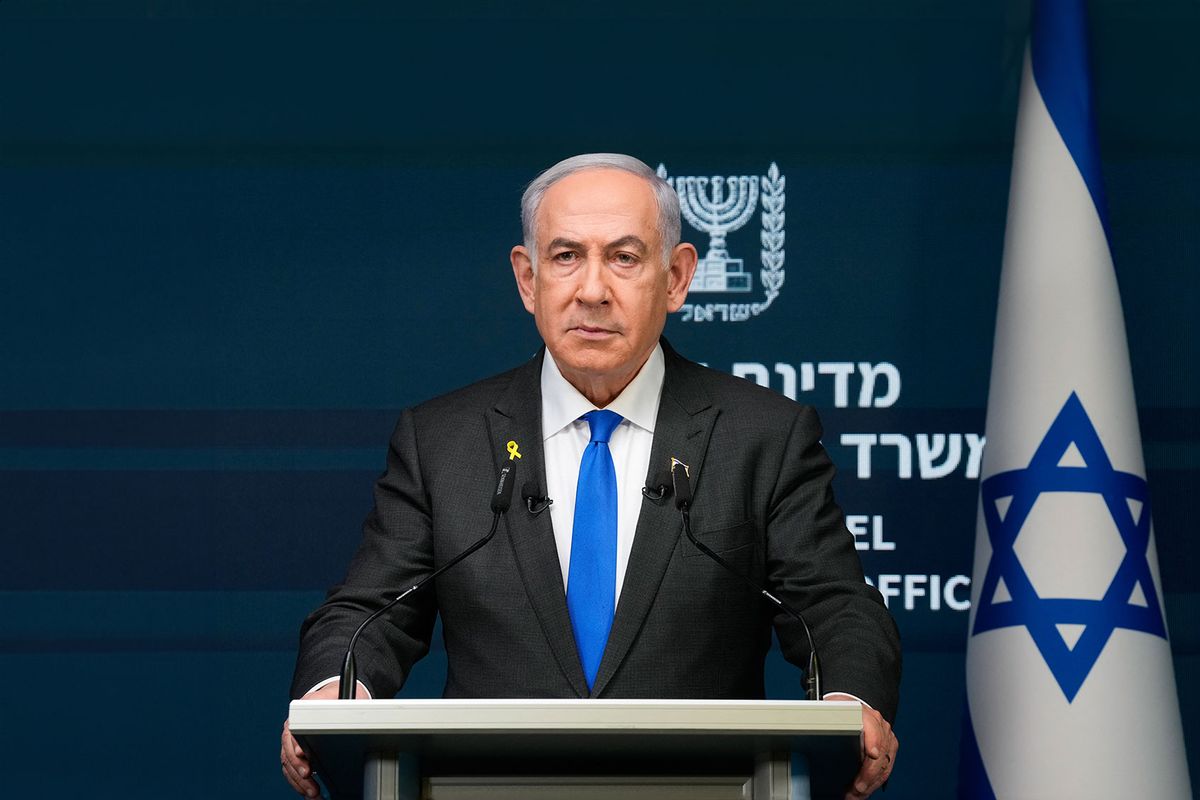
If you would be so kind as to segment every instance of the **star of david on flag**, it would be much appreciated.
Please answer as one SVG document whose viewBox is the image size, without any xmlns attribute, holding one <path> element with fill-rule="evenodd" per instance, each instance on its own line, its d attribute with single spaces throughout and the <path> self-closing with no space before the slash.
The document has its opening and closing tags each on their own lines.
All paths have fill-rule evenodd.
<svg viewBox="0 0 1200 800">
<path fill-rule="evenodd" d="M 1146 481 L 1136 475 L 1115 470 L 1093 425 L 1077 395 L 1072 393 L 1051 425 L 1026 468 L 999 473 L 981 483 L 983 513 L 993 553 L 984 578 L 972 635 L 1010 626 L 1026 627 L 1069 703 L 1073 700 L 1117 627 L 1166 638 L 1166 631 L 1147 556 L 1151 518 Z M 1112 530 L 1087 530 L 1088 537 L 1118 536 L 1125 552 L 1100 599 L 1054 596 L 1054 586 L 1036 586 L 1014 547 L 1036 504 L 1049 493 L 1099 496 L 1112 521 Z M 1068 561 L 1057 566 L 1065 572 L 1079 565 Z M 1039 531 L 1039 535 L 1054 535 L 1054 531 Z M 1069 525 L 1071 520 L 1059 520 L 1053 522 Z"/>
</svg>

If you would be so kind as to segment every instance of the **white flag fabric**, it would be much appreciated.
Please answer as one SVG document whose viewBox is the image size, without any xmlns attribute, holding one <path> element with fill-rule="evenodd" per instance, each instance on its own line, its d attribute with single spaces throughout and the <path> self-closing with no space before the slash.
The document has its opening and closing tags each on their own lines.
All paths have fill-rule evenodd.
<svg viewBox="0 0 1200 800">
<path fill-rule="evenodd" d="M 959 796 L 973 798 L 1186 798 L 1191 796 L 1151 518 L 1121 306 L 1108 241 L 1109 230 L 1092 114 L 1083 0 L 1035 2 L 1033 26 L 1023 68 L 986 425 L 987 443 L 982 466 L 967 657 L 967 706 L 960 769 Z"/>
</svg>

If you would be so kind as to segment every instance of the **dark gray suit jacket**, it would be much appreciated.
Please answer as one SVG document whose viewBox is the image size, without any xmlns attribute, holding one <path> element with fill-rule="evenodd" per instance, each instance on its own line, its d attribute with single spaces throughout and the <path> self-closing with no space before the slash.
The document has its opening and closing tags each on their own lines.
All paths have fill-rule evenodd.
<svg viewBox="0 0 1200 800">
<path fill-rule="evenodd" d="M 691 468 L 694 502 L 690 518 L 698 538 L 805 614 L 821 654 L 824 690 L 850 692 L 893 719 L 898 701 L 900 650 L 896 626 L 876 590 L 865 583 L 857 553 L 829 487 L 834 468 L 819 442 L 822 431 L 815 412 L 764 388 L 684 360 L 664 342 L 666 369 L 648 476 L 658 475 L 675 456 Z M 391 439 L 387 470 L 375 486 L 375 507 L 364 524 L 363 539 L 343 582 L 304 623 L 292 692 L 296 698 L 320 680 L 338 673 L 348 637 L 368 613 L 484 535 L 493 517 L 487 505 L 510 439 L 520 447 L 516 487 L 531 479 L 546 487 L 541 443 L 540 354 L 523 366 L 403 412 Z M 534 516 L 516 501 L 492 542 L 438 579 L 433 590 L 405 601 L 367 629 L 356 648 L 360 677 L 376 697 L 390 697 L 401 687 L 414 662 L 427 652 L 436 614 L 441 613 L 448 661 L 446 697 L 589 697 L 576 653 L 549 513 Z M 809 651 L 803 630 L 694 547 L 682 534 L 681 518 L 672 503 L 640 498 L 642 509 L 611 633 L 591 696 L 662 698 L 762 698 L 764 691 L 763 667 L 773 623 L 789 661 L 806 666 Z"/>
</svg>

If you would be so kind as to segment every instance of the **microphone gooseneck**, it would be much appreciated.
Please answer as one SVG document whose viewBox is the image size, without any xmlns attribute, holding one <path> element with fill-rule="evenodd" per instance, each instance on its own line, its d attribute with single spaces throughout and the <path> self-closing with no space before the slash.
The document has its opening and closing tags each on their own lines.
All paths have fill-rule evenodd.
<svg viewBox="0 0 1200 800">
<path fill-rule="evenodd" d="M 692 502 L 692 493 L 686 465 L 674 460 L 671 467 L 670 477 L 674 492 L 676 507 L 681 513 L 685 535 L 700 551 L 723 567 L 802 625 L 810 647 L 810 656 L 805 678 L 806 693 L 809 700 L 820 700 L 822 695 L 819 662 L 816 646 L 808 625 L 801 614 L 784 601 L 735 568 L 713 550 L 696 538 L 692 531 L 690 523 L 690 509 Z"/>
<path fill-rule="evenodd" d="M 509 462 L 502 466 L 490 504 L 493 515 L 491 526 L 486 534 L 448 562 L 404 591 L 365 619 L 352 635 L 346 651 L 340 676 L 339 700 L 349 700 L 354 698 L 357 680 L 354 649 L 360 635 L 367 626 L 405 598 L 418 591 L 424 586 L 484 546 L 494 537 L 501 517 L 511 506 L 513 491 L 515 463 Z"/>
<path fill-rule="evenodd" d="M 513 488 L 516 478 L 511 476 L 515 471 L 515 463 L 510 462 L 503 465 L 500 471 L 490 504 L 491 510 L 497 515 L 505 513 L 510 507 L 513 494 Z"/>
</svg>

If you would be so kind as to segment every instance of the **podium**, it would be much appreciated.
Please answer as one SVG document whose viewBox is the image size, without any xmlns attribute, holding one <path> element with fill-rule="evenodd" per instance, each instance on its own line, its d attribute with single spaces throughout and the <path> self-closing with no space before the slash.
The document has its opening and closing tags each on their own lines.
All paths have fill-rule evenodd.
<svg viewBox="0 0 1200 800">
<path fill-rule="evenodd" d="M 370 800 L 557 800 L 718 800 L 723 797 L 762 800 L 841 797 L 858 769 L 862 710 L 856 702 L 768 701 L 596 700 L 393 700 L 293 701 L 290 707 L 290 729 L 309 754 L 312 766 L 335 800 L 361 797 Z"/>
</svg>

